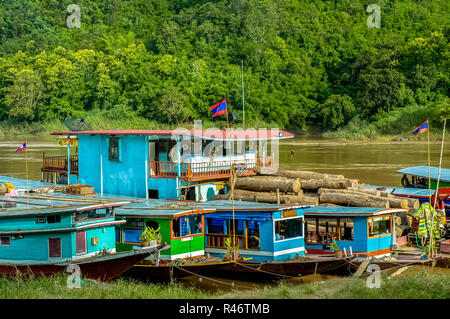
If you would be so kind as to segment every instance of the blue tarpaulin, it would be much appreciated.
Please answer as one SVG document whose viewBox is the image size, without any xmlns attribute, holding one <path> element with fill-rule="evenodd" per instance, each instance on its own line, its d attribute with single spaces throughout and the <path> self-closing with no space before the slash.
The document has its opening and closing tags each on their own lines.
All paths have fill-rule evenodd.
<svg viewBox="0 0 450 319">
<path fill-rule="evenodd" d="M 398 173 L 402 173 L 408 175 L 423 177 L 427 177 L 428 179 L 428 166 L 413 166 L 415 167 L 410 167 L 402 169 L 397 171 Z M 450 169 L 445 168 L 441 168 L 440 177 L 440 181 L 449 182 L 450 182 Z M 439 174 L 439 170 L 438 167 L 430 167 L 430 178 L 434 180 L 437 180 Z"/>
</svg>

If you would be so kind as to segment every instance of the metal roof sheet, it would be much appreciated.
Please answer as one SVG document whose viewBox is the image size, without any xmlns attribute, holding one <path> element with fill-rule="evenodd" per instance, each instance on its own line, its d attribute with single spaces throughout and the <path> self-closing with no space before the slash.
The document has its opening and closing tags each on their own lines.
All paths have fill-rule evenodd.
<svg viewBox="0 0 450 319">
<path fill-rule="evenodd" d="M 428 166 L 412 166 L 414 167 L 410 167 L 399 170 L 397 172 L 403 174 L 415 176 L 428 178 L 429 174 L 428 170 Z M 440 177 L 440 181 L 449 182 L 450 182 L 450 169 L 445 168 L 441 168 Z M 430 178 L 434 180 L 437 180 L 439 171 L 439 167 L 430 167 Z"/>
<path fill-rule="evenodd" d="M 204 139 L 215 140 L 252 140 L 281 139 L 290 138 L 294 137 L 294 134 L 281 130 L 260 130 L 246 129 L 248 130 L 238 129 L 214 130 L 213 129 L 207 130 L 183 130 L 179 129 L 177 130 L 104 130 L 82 131 L 56 131 L 50 134 L 53 135 L 132 135 L 155 136 L 170 136 L 174 135 L 185 136 L 196 136 Z"/>
<path fill-rule="evenodd" d="M 318 215 L 341 216 L 370 216 L 390 213 L 403 212 L 407 212 L 407 209 L 393 208 L 388 209 L 384 208 L 362 207 L 346 207 L 324 206 L 320 206 L 316 207 L 304 208 L 304 215 Z"/>
</svg>

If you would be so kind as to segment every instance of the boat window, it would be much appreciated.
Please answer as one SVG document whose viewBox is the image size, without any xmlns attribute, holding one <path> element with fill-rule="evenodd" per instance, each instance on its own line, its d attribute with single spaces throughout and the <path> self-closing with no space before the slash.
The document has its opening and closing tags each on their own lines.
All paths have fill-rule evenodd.
<svg viewBox="0 0 450 319">
<path fill-rule="evenodd" d="M 112 161 L 119 161 L 120 159 L 120 153 L 119 144 L 120 138 L 118 137 L 111 136 L 109 139 L 109 160 Z"/>
<path fill-rule="evenodd" d="M 102 209 L 95 210 L 97 209 L 83 211 L 75 213 L 74 220 L 76 222 L 80 222 L 82 221 L 96 219 L 109 217 L 113 216 L 113 209 L 111 208 L 102 208 Z"/>
<path fill-rule="evenodd" d="M 208 233 L 223 234 L 224 232 L 224 221 L 223 219 L 213 218 L 209 218 L 207 219 L 208 227 Z"/>
<path fill-rule="evenodd" d="M 352 218 L 341 218 L 339 221 L 340 233 L 339 231 L 340 238 L 337 239 L 339 240 L 344 240 L 353 241 L 353 231 L 354 227 L 353 220 Z"/>
<path fill-rule="evenodd" d="M 325 219 L 320 218 L 319 221 L 319 241 L 323 243 L 328 243 L 332 242 L 336 239 L 338 238 L 337 227 L 337 218 L 333 218 Z"/>
<path fill-rule="evenodd" d="M 0 246 L 10 246 L 10 237 L 8 236 L 2 236 L 4 237 L 0 237 Z"/>
<path fill-rule="evenodd" d="M 100 209 L 96 210 L 96 212 L 97 218 L 101 218 L 110 217 L 112 216 L 112 208 L 107 207 L 107 208 Z"/>
<path fill-rule="evenodd" d="M 61 221 L 61 216 L 59 215 L 50 215 L 52 216 L 47 216 L 47 223 L 60 223 Z"/>
<path fill-rule="evenodd" d="M 299 237 L 303 236 L 303 222 L 301 217 L 297 218 L 292 218 L 281 220 L 275 221 L 275 241 L 285 240 L 287 239 Z"/>
<path fill-rule="evenodd" d="M 305 218 L 305 228 L 306 236 L 305 243 L 310 244 L 327 244 L 335 240 L 342 240 L 353 241 L 353 230 L 354 226 L 352 218 L 329 218 L 325 219 L 321 218 Z"/>
<path fill-rule="evenodd" d="M 319 239 L 317 229 L 317 220 L 319 219 L 313 218 L 306 218 L 305 221 L 305 228 L 306 236 L 305 243 L 310 244 L 319 244 Z"/>
<path fill-rule="evenodd" d="M 203 232 L 202 215 L 190 216 L 186 216 L 175 219 L 172 220 L 173 237 L 182 237 L 191 235 L 200 234 Z"/>
<path fill-rule="evenodd" d="M 391 216 L 381 216 L 377 217 L 372 217 L 368 218 L 368 229 L 369 237 L 372 237 L 381 235 L 390 234 L 391 232 Z"/>
<path fill-rule="evenodd" d="M 255 221 L 247 221 L 247 233 L 248 241 L 247 248 L 250 249 L 259 249 L 260 247 L 260 243 L 259 224 Z"/>
<path fill-rule="evenodd" d="M 142 229 L 136 229 L 124 228 L 123 230 L 124 242 L 131 243 L 140 243 L 141 241 L 141 239 Z"/>
</svg>

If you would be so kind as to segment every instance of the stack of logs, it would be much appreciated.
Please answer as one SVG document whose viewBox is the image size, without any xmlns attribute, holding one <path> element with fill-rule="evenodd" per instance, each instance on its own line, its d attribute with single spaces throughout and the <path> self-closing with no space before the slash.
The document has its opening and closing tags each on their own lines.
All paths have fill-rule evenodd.
<svg viewBox="0 0 450 319">
<path fill-rule="evenodd" d="M 337 206 L 375 207 L 380 208 L 403 208 L 411 210 L 417 210 L 420 205 L 419 200 L 409 199 L 401 199 L 390 194 L 381 192 L 375 189 L 366 188 L 360 184 L 358 180 L 346 178 L 342 175 L 325 174 L 308 171 L 292 171 L 279 169 L 276 174 L 267 175 L 257 170 L 260 175 L 249 177 L 237 177 L 234 189 L 234 199 L 238 200 L 264 202 L 268 203 L 310 205 Z M 231 199 L 231 192 L 227 195 L 216 195 L 213 199 Z"/>
</svg>

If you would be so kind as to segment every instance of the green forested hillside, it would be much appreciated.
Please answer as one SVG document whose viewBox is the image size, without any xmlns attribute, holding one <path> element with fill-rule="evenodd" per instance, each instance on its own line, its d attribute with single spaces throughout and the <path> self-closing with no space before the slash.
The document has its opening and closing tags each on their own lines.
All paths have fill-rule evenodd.
<svg viewBox="0 0 450 319">
<path fill-rule="evenodd" d="M 388 127 L 402 121 L 402 113 L 413 109 L 418 115 L 417 123 L 429 116 L 437 125 L 450 109 L 448 96 L 450 62 L 449 39 L 449 1 L 445 0 L 310 0 L 201 0 L 2 0 L 0 7 L 0 120 L 16 123 L 42 122 L 81 116 L 93 111 L 111 118 L 141 117 L 163 123 L 178 123 L 199 119 L 212 119 L 208 108 L 226 95 L 231 109 L 242 115 L 241 60 L 244 64 L 246 120 L 251 124 L 260 121 L 275 123 L 283 128 L 333 130 L 350 123 L 381 123 L 391 117 Z M 381 28 L 369 28 L 366 23 L 368 16 L 366 9 L 370 3 L 379 3 L 381 10 Z M 80 28 L 68 28 L 66 21 L 71 14 L 66 10 L 71 3 L 80 6 Z"/>
</svg>

